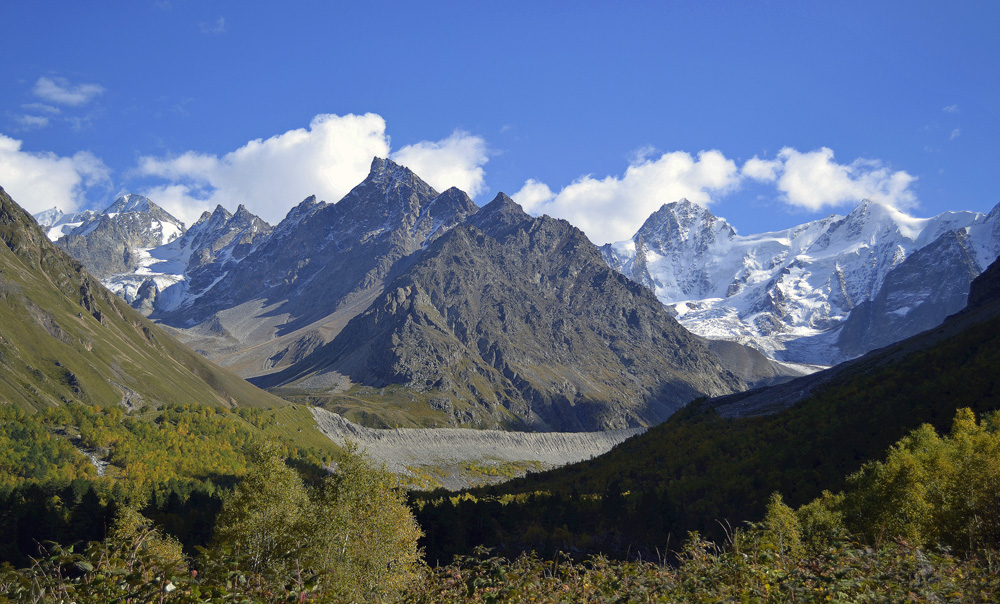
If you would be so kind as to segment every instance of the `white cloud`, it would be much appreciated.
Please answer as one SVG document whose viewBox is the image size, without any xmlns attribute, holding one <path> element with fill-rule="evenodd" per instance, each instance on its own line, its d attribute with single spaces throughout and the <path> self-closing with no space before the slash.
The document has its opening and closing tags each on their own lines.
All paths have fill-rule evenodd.
<svg viewBox="0 0 1000 604">
<path fill-rule="evenodd" d="M 951 113 L 959 113 L 960 111 L 959 107 L 956 103 L 951 105 L 947 106 L 942 109 L 944 112 Z"/>
<path fill-rule="evenodd" d="M 901 209 L 912 207 L 916 202 L 916 198 L 910 187 L 916 178 L 903 171 L 891 171 L 879 161 L 858 159 L 850 164 L 840 164 L 835 161 L 833 151 L 827 147 L 805 153 L 786 147 L 781 150 L 775 160 L 762 160 L 755 157 L 744 164 L 742 173 L 746 177 L 763 182 L 774 182 L 785 203 L 817 212 L 823 208 L 854 204 L 863 199 L 869 199 Z"/>
<path fill-rule="evenodd" d="M 178 156 L 163 158 L 147 156 L 139 159 L 139 173 L 146 176 L 156 176 L 168 180 L 166 184 L 144 190 L 159 205 L 161 192 L 168 192 L 171 203 L 179 214 L 198 215 L 202 209 L 210 209 L 220 204 L 233 211 L 240 203 L 273 225 L 280 221 L 295 204 L 313 194 L 326 201 L 335 202 L 366 177 L 373 157 L 386 157 L 390 151 L 383 118 L 375 114 L 337 116 L 317 115 L 307 127 L 293 130 L 265 139 L 256 139 L 221 157 L 191 151 Z"/>
<path fill-rule="evenodd" d="M 42 128 L 49 125 L 49 118 L 45 116 L 22 115 L 17 117 L 17 121 L 19 125 L 26 129 L 37 128 Z"/>
<path fill-rule="evenodd" d="M 953 140 L 959 137 L 961 133 L 960 129 L 956 128 L 954 129 L 953 129 L 950 135 L 950 140 Z"/>
<path fill-rule="evenodd" d="M 755 157 L 745 162 L 742 171 L 743 176 L 764 182 L 774 182 L 778 178 L 778 173 L 782 167 L 782 162 L 779 160 L 763 160 Z"/>
<path fill-rule="evenodd" d="M 362 115 L 318 115 L 307 128 L 292 130 L 264 140 L 257 139 L 221 157 L 192 151 L 166 158 L 149 156 L 140 158 L 138 168 L 139 175 L 159 177 L 168 182 L 144 188 L 141 192 L 189 225 L 204 211 L 221 205 L 232 211 L 241 203 L 272 225 L 278 223 L 294 205 L 313 194 L 328 202 L 336 202 L 367 176 L 373 157 L 390 157 L 390 147 L 384 119 L 375 113 Z M 487 149 L 483 139 L 458 130 L 446 139 L 409 145 L 391 156 L 394 160 L 406 165 L 439 191 L 455 185 L 473 195 L 483 189 L 484 172 L 481 166 L 487 161 Z"/>
<path fill-rule="evenodd" d="M 21 108 L 38 113 L 47 113 L 57 115 L 61 113 L 61 109 L 42 103 L 31 103 L 27 104 L 23 104 Z"/>
<path fill-rule="evenodd" d="M 55 206 L 66 212 L 74 211 L 86 204 L 86 192 L 88 188 L 110 186 L 110 170 L 100 159 L 88 152 L 78 152 L 71 157 L 61 157 L 53 153 L 34 153 L 21 150 L 21 141 L 0 134 L 0 184 L 10 196 L 29 212 L 34 214 Z"/>
<path fill-rule="evenodd" d="M 203 34 L 213 35 L 217 35 L 225 33 L 228 31 L 227 23 L 224 17 L 220 16 L 212 23 L 207 23 L 203 22 L 199 23 L 199 28 Z"/>
<path fill-rule="evenodd" d="M 44 76 L 39 78 L 33 89 L 34 94 L 43 100 L 58 104 L 73 106 L 79 106 L 87 103 L 104 92 L 104 88 L 98 84 L 90 83 L 85 83 L 73 85 L 67 79 L 60 77 L 49 78 Z"/>
<path fill-rule="evenodd" d="M 158 193 L 169 191 L 171 202 L 179 214 L 192 215 L 221 204 L 233 211 L 241 202 L 252 212 L 273 224 L 279 222 L 291 207 L 313 193 L 325 201 L 336 202 L 367 175 L 373 156 L 386 157 L 390 151 L 384 120 L 376 114 L 359 115 L 319 115 L 314 118 L 307 129 L 296 129 L 263 140 L 257 139 L 221 157 L 191 152 L 170 158 L 142 157 L 139 162 L 139 172 L 144 175 L 161 177 L 171 182 L 158 188 L 147 189 L 150 198 L 159 203 Z"/>
<path fill-rule="evenodd" d="M 448 138 L 435 142 L 425 141 L 403 147 L 392 154 L 391 159 L 396 162 L 407 167 L 438 191 L 443 191 L 453 186 L 474 197 L 485 191 L 485 172 L 482 167 L 488 160 L 488 150 L 484 139 L 456 129 Z"/>
<path fill-rule="evenodd" d="M 556 196 L 546 184 L 536 181 L 533 179 L 528 179 L 520 190 L 511 196 L 513 200 L 523 207 L 526 212 L 533 213 L 539 213 L 545 205 L 553 201 Z"/>
<path fill-rule="evenodd" d="M 647 159 L 648 151 L 638 154 L 623 176 L 608 176 L 599 180 L 589 175 L 580 178 L 553 195 L 545 184 L 530 180 L 512 197 L 531 211 L 565 219 L 583 230 L 591 240 L 598 244 L 626 239 L 632 236 L 645 219 L 662 205 L 683 198 L 706 205 L 713 201 L 713 195 L 722 195 L 739 186 L 739 171 L 735 163 L 716 150 L 699 152 L 696 158 L 685 152 L 664 153 L 656 160 Z"/>
</svg>

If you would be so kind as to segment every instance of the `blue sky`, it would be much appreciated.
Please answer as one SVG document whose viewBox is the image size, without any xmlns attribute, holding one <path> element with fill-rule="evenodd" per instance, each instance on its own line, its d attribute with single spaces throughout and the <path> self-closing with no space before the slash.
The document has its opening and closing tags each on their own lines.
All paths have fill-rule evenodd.
<svg viewBox="0 0 1000 604">
<path fill-rule="evenodd" d="M 705 204 L 744 233 L 784 228 L 822 215 L 847 212 L 862 196 L 878 199 L 921 217 L 958 209 L 987 211 L 1000 201 L 996 185 L 1000 113 L 1000 3 L 990 2 L 364 2 L 225 2 L 174 0 L 87 3 L 8 0 L 0 6 L 5 35 L 0 67 L 0 185 L 33 213 L 57 204 L 65 210 L 105 207 L 123 190 L 143 192 L 189 223 L 205 208 L 243 203 L 272 223 L 309 193 L 334 201 L 364 177 L 372 154 L 391 155 L 440 189 L 460 185 L 482 205 L 503 190 L 533 211 L 567 218 L 599 243 L 628 238 L 659 204 L 684 196 Z"/>
</svg>

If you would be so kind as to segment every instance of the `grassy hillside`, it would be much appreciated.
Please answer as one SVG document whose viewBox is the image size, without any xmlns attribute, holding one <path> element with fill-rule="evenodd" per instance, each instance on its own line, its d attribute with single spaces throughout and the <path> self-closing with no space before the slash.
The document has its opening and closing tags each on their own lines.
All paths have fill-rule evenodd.
<svg viewBox="0 0 1000 604">
<path fill-rule="evenodd" d="M 100 285 L 81 265 L 52 244 L 31 217 L 0 188 L 0 268 L 0 401 L 32 411 L 72 401 L 99 406 L 122 404 L 129 406 L 196 403 L 219 406 L 279 406 L 285 403 L 207 361 L 172 338 Z"/>
</svg>

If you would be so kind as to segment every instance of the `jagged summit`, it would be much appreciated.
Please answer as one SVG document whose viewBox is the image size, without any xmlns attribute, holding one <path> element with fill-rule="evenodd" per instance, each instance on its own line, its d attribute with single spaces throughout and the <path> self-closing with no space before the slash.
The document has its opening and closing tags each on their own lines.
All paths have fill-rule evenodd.
<svg viewBox="0 0 1000 604">
<path fill-rule="evenodd" d="M 647 251 L 663 257 L 671 256 L 679 263 L 698 265 L 700 258 L 713 249 L 727 246 L 737 235 L 736 231 L 723 219 L 717 217 L 704 206 L 691 202 L 686 199 L 682 199 L 677 202 L 665 204 L 648 218 L 640 228 L 634 238 L 636 244 L 644 247 Z"/>
<path fill-rule="evenodd" d="M 136 194 L 128 193 L 116 199 L 108 208 L 103 211 L 104 214 L 134 212 L 148 212 L 154 207 L 159 208 L 146 197 Z"/>
<path fill-rule="evenodd" d="M 54 225 L 61 217 L 67 215 L 56 206 L 38 213 L 34 215 L 34 218 L 39 225 L 43 227 L 49 227 Z"/>
<path fill-rule="evenodd" d="M 497 237 L 501 232 L 521 224 L 532 218 L 525 212 L 523 208 L 507 195 L 500 191 L 493 200 L 484 206 L 469 220 L 469 224 L 476 227 Z"/>
</svg>

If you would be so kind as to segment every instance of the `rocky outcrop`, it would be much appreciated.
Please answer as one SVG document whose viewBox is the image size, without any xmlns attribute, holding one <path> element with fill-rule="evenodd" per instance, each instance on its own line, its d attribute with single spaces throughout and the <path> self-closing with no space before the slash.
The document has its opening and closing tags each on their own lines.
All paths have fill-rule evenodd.
<svg viewBox="0 0 1000 604">
<path fill-rule="evenodd" d="M 948 316 L 965 307 L 970 285 L 979 272 L 965 231 L 949 231 L 932 243 L 916 251 L 888 274 L 882 286 L 874 297 L 859 304 L 852 310 L 839 331 L 838 344 L 845 357 L 853 357 L 893 343 L 939 325 Z"/>
<path fill-rule="evenodd" d="M 143 256 L 139 251 L 167 244 L 183 234 L 184 224 L 142 195 L 129 194 L 119 198 L 101 213 L 95 214 L 65 235 L 58 239 L 57 244 L 69 254 L 84 264 L 92 274 L 103 280 L 116 274 L 132 272 L 141 266 Z"/>
</svg>

